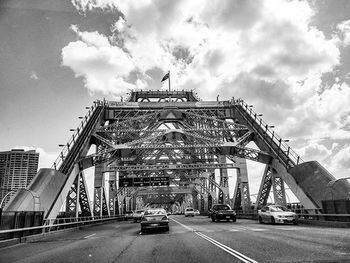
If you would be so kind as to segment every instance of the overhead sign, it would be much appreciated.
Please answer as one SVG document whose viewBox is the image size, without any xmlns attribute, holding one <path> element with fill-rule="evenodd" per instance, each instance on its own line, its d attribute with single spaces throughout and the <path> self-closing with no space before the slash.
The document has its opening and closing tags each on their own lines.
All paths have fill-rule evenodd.
<svg viewBox="0 0 350 263">
<path fill-rule="evenodd" d="M 169 186 L 170 184 L 170 180 L 168 176 L 166 177 L 162 176 L 164 177 L 138 177 L 120 178 L 119 181 L 119 187 L 133 187 L 152 186 Z"/>
</svg>

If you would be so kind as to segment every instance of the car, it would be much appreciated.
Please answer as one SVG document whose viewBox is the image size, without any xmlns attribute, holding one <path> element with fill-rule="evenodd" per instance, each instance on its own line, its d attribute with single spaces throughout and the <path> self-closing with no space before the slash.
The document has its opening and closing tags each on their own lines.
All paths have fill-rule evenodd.
<svg viewBox="0 0 350 263">
<path fill-rule="evenodd" d="M 161 208 L 151 208 L 153 209 L 148 209 L 145 211 L 140 223 L 141 227 L 141 233 L 145 233 L 147 230 L 162 229 L 166 231 L 169 231 L 169 220 L 167 214 L 165 210 Z"/>
<path fill-rule="evenodd" d="M 190 207 L 189 207 L 185 209 L 185 214 L 184 212 L 185 216 L 185 217 L 192 216 L 192 218 L 195 214 L 194 213 L 194 209 Z"/>
<path fill-rule="evenodd" d="M 269 205 L 261 208 L 258 212 L 258 217 L 259 223 L 269 223 L 273 224 L 280 223 L 291 223 L 297 226 L 298 222 L 297 214 L 288 210 L 285 206 L 279 205 Z"/>
<path fill-rule="evenodd" d="M 133 217 L 134 222 L 142 221 L 141 220 L 144 214 L 145 210 L 136 210 L 135 212 L 134 210 Z"/>
<path fill-rule="evenodd" d="M 126 221 L 130 219 L 133 219 L 133 211 L 126 211 L 124 215 L 124 220 Z"/>
<path fill-rule="evenodd" d="M 232 210 L 230 206 L 226 204 L 215 204 L 217 205 L 213 205 L 211 215 L 212 222 L 216 222 L 215 221 L 219 222 L 220 220 L 224 220 L 228 221 L 231 220 L 234 222 L 236 222 L 236 212 L 233 210 Z"/>
<path fill-rule="evenodd" d="M 199 210 L 195 209 L 194 210 L 194 215 L 200 215 L 200 214 Z"/>
<path fill-rule="evenodd" d="M 208 212 L 208 217 L 211 218 L 212 213 L 212 209 L 209 209 Z"/>
</svg>

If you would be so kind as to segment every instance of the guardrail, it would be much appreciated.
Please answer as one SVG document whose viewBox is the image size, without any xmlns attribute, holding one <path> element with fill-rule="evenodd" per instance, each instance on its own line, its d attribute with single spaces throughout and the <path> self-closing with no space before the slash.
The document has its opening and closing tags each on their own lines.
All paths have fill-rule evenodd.
<svg viewBox="0 0 350 263">
<path fill-rule="evenodd" d="M 295 165 L 297 165 L 304 162 L 297 153 L 293 151 L 289 145 L 285 143 L 285 142 L 281 137 L 276 134 L 274 130 L 271 129 L 272 126 L 270 126 L 266 123 L 262 119 L 260 114 L 258 114 L 251 109 L 253 108 L 241 99 L 237 99 L 232 102 L 235 103 L 241 106 L 254 122 L 254 124 L 258 126 L 264 131 L 267 136 L 268 140 L 270 140 L 270 143 L 274 143 L 278 146 L 277 151 L 277 155 L 281 154 L 282 153 Z"/>
<path fill-rule="evenodd" d="M 296 213 L 299 219 L 311 220 L 316 221 L 325 221 L 332 222 L 330 221 L 337 222 L 350 222 L 350 214 L 332 214 L 312 213 Z M 258 218 L 258 212 L 256 211 L 244 211 L 246 212 L 240 211 L 236 211 L 237 217 L 240 218 L 252 219 L 257 220 Z"/>
<path fill-rule="evenodd" d="M 124 218 L 121 214 L 116 216 L 105 216 L 83 217 L 74 218 L 76 217 L 65 218 L 45 219 L 43 225 L 39 226 L 31 227 L 26 227 L 14 229 L 0 230 L 0 240 L 2 240 L 14 238 L 18 238 L 26 236 L 54 231 L 60 230 L 68 228 L 72 228 L 77 227 L 99 223 L 112 220 L 123 220 Z"/>
<path fill-rule="evenodd" d="M 77 140 L 77 139 L 81 133 L 91 117 L 96 107 L 104 105 L 106 105 L 106 101 L 104 101 L 96 100 L 92 106 L 91 106 L 86 114 L 82 119 L 82 120 L 77 128 L 68 141 L 63 147 L 59 155 L 54 162 L 51 168 L 57 170 L 58 170 L 68 154 L 73 146 Z"/>
</svg>

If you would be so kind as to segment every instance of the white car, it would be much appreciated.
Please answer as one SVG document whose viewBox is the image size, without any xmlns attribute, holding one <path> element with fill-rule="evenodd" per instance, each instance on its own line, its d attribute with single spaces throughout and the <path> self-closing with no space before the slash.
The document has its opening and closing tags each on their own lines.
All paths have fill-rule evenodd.
<svg viewBox="0 0 350 263">
<path fill-rule="evenodd" d="M 194 215 L 200 215 L 200 214 L 199 210 L 195 209 L 194 210 Z"/>
<path fill-rule="evenodd" d="M 258 212 L 258 219 L 261 224 L 266 222 L 269 223 L 273 224 L 280 223 L 291 223 L 295 225 L 298 224 L 297 217 L 297 215 L 293 212 L 289 211 L 286 207 L 279 205 L 267 205 L 269 206 L 262 207 Z"/>
<path fill-rule="evenodd" d="M 189 207 L 185 209 L 185 217 L 192 216 L 192 218 L 195 214 L 194 213 L 194 209 Z"/>
</svg>

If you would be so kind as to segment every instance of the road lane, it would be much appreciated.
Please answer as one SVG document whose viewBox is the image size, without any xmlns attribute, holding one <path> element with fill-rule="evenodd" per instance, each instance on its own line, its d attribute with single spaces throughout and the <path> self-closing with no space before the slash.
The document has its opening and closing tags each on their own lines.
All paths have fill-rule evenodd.
<svg viewBox="0 0 350 263">
<path fill-rule="evenodd" d="M 258 262 L 306 262 L 326 260 L 330 262 L 350 262 L 350 229 L 338 229 L 304 226 L 259 224 L 250 220 L 237 220 L 237 222 L 212 222 L 209 218 L 202 216 L 197 216 L 193 218 L 186 218 L 182 216 L 170 216 L 183 225 L 170 221 L 170 232 L 153 232 L 140 235 L 140 224 L 129 221 L 112 223 L 84 228 L 78 231 L 60 233 L 53 236 L 48 236 L 40 240 L 0 249 L 0 262 L 82 262 L 86 263 L 93 262 L 123 262 L 127 263 L 144 262 L 242 262 L 231 254 L 224 250 L 225 246 L 228 251 L 241 253 L 249 258 Z"/>
<path fill-rule="evenodd" d="M 238 220 L 234 223 L 230 222 L 211 222 L 210 219 L 202 217 L 195 220 L 187 220 L 183 218 L 176 219 L 188 227 L 201 232 L 218 241 L 260 262 L 293 262 L 298 261 L 302 262 L 321 261 L 327 260 L 335 262 L 350 262 L 350 229 L 328 228 L 304 226 L 258 224 L 257 222 L 249 220 Z"/>
</svg>

